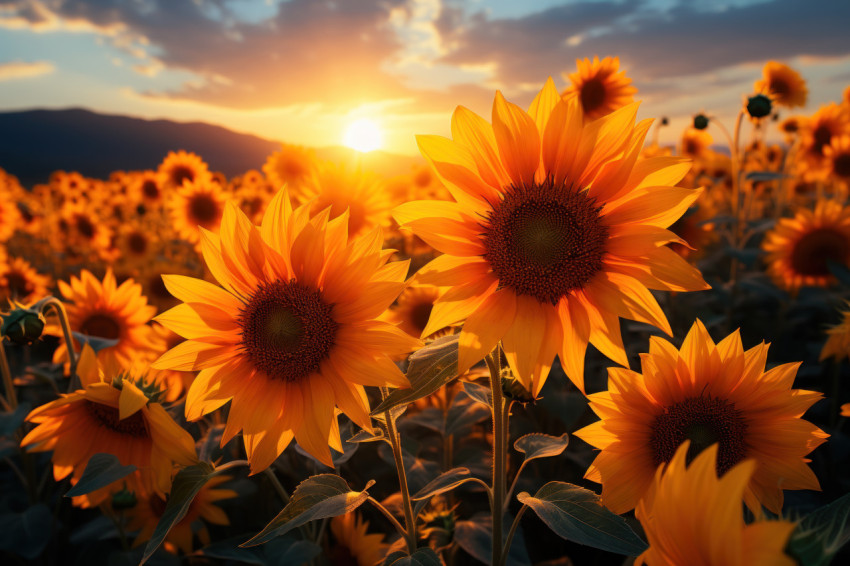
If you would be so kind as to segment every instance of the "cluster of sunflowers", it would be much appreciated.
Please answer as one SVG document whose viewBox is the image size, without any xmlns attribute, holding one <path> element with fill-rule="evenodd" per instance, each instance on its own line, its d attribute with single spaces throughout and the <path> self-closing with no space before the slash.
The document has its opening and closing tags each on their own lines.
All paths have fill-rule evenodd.
<svg viewBox="0 0 850 566">
<path fill-rule="evenodd" d="M 9 536 L 0 537 L 0 551 L 19 560 L 103 557 L 123 562 L 175 562 L 179 554 L 253 564 L 442 564 L 623 563 L 623 554 L 644 565 L 825 564 L 842 552 L 850 506 L 847 448 L 840 415 L 850 416 L 843 358 L 850 356 L 850 312 L 838 312 L 850 284 L 850 94 L 810 116 L 778 117 L 778 109 L 805 105 L 807 90 L 798 72 L 770 61 L 730 130 L 710 114 L 698 113 L 677 148 L 659 146 L 651 120 L 636 121 L 635 89 L 615 58 L 580 61 L 565 91 L 550 78 L 526 111 L 496 93 L 490 122 L 461 106 L 451 118 L 452 139 L 427 135 L 416 138 L 427 165 L 391 179 L 352 163 L 323 163 L 308 149 L 285 145 L 258 170 L 227 180 L 190 152 L 169 153 L 156 171 L 116 172 L 105 181 L 57 171 L 47 184 L 24 190 L 10 174 L 0 175 L 0 297 L 9 304 L 3 317 L 2 514 Z M 712 131 L 725 137 L 726 151 L 713 147 Z M 768 142 L 777 127 L 786 143 Z"/>
</svg>

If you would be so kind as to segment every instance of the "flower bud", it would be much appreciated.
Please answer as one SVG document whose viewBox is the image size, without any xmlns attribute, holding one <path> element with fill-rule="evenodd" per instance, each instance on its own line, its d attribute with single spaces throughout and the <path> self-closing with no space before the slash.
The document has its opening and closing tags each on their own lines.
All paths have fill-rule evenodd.
<svg viewBox="0 0 850 566">
<path fill-rule="evenodd" d="M 752 118 L 758 119 L 770 115 L 772 108 L 772 106 L 770 98 L 762 94 L 758 94 L 752 97 L 749 97 L 746 107 L 747 111 Z"/>
<path fill-rule="evenodd" d="M 18 345 L 26 345 L 31 344 L 38 340 L 41 336 L 45 325 L 45 321 L 42 315 L 38 312 L 34 310 L 25 308 L 20 305 L 16 305 L 14 309 L 8 313 L 2 316 L 3 323 L 0 332 L 3 336 L 8 337 L 10 341 Z"/>
<path fill-rule="evenodd" d="M 703 130 L 707 128 L 709 124 L 709 118 L 701 113 L 694 116 L 693 123 L 693 127 L 698 130 Z"/>
</svg>

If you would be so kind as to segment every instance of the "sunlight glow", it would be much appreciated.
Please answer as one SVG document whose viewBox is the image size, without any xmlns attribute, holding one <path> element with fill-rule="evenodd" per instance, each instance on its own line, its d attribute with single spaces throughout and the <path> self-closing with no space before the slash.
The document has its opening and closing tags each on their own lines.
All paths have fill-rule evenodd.
<svg viewBox="0 0 850 566">
<path fill-rule="evenodd" d="M 373 120 L 366 118 L 360 118 L 350 124 L 345 133 L 343 142 L 346 146 L 362 152 L 368 152 L 382 147 L 383 141 L 383 135 L 377 123 Z"/>
</svg>

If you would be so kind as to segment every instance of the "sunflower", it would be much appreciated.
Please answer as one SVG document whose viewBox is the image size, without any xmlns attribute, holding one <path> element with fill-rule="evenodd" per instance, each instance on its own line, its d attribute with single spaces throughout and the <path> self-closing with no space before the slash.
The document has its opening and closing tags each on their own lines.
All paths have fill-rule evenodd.
<svg viewBox="0 0 850 566">
<path fill-rule="evenodd" d="M 834 358 L 835 362 L 839 362 L 845 358 L 850 358 L 850 310 L 840 312 L 842 319 L 840 323 L 831 327 L 826 331 L 828 338 L 821 351 L 819 359 L 822 362 L 829 358 Z M 850 302 L 846 305 L 850 308 Z"/>
<path fill-rule="evenodd" d="M 118 229 L 118 235 L 114 244 L 119 251 L 119 257 L 122 264 L 129 269 L 148 265 L 155 262 L 161 245 L 159 236 L 151 222 L 141 222 L 137 220 L 122 224 Z"/>
<path fill-rule="evenodd" d="M 562 93 L 564 97 L 577 97 L 584 115 L 589 120 L 593 120 L 609 114 L 632 103 L 637 89 L 631 85 L 631 79 L 626 76 L 624 71 L 619 72 L 619 57 L 606 57 L 600 61 L 597 55 L 592 62 L 588 59 L 576 60 L 578 71 L 570 74 L 563 73 L 564 78 L 569 80 L 572 84 Z"/>
<path fill-rule="evenodd" d="M 175 231 L 183 239 L 197 247 L 200 241 L 200 228 L 215 230 L 220 224 L 226 198 L 219 184 L 209 180 L 186 181 L 172 193 L 169 200 L 170 217 Z"/>
<path fill-rule="evenodd" d="M 110 366 L 127 366 L 138 357 L 152 359 L 159 345 L 159 340 L 147 324 L 155 314 L 155 308 L 147 304 L 147 300 L 142 294 L 140 285 L 130 278 L 119 286 L 111 269 L 106 273 L 102 282 L 86 269 L 82 271 L 79 278 L 71 276 L 69 284 L 59 280 L 58 287 L 67 302 L 66 307 L 71 329 L 86 336 L 119 341 L 114 345 L 98 352 L 98 359 Z M 63 340 L 54 355 L 54 362 L 59 362 L 67 359 L 67 347 Z M 58 327 L 54 327 L 51 333 L 59 335 Z"/>
<path fill-rule="evenodd" d="M 64 248 L 76 255 L 87 252 L 93 252 L 102 259 L 107 259 L 111 257 L 112 232 L 90 207 L 81 202 L 67 202 L 63 207 L 59 215 L 61 222 L 65 229 L 53 234 L 53 238 L 60 237 L 56 247 Z"/>
<path fill-rule="evenodd" d="M 331 162 L 324 162 L 313 170 L 312 174 L 304 181 L 297 195 L 293 195 L 299 204 L 310 203 L 311 215 L 315 216 L 326 209 L 330 208 L 330 218 L 334 219 L 344 213 L 348 214 L 349 233 L 352 237 L 366 233 L 376 226 L 389 226 L 391 203 L 384 183 L 378 176 L 361 168 L 350 170 L 344 165 Z"/>
<path fill-rule="evenodd" d="M 710 147 L 713 141 L 711 134 L 704 130 L 700 130 L 693 128 L 687 128 L 683 133 L 680 148 L 680 155 L 686 156 L 695 159 L 705 159 L 710 157 L 711 151 Z"/>
<path fill-rule="evenodd" d="M 831 178 L 845 183 L 850 183 L 850 135 L 846 134 L 833 137 L 829 145 L 824 147 L 823 152 L 829 166 L 829 173 Z"/>
<path fill-rule="evenodd" d="M 301 186 L 308 178 L 317 162 L 314 151 L 301 146 L 282 144 L 281 149 L 269 155 L 262 168 L 268 182 L 275 191 L 285 186 L 295 195 Z"/>
<path fill-rule="evenodd" d="M 452 119 L 453 140 L 435 136 L 418 136 L 418 146 L 457 201 L 415 201 L 396 208 L 395 219 L 443 254 L 425 266 L 415 275 L 418 283 L 449 287 L 436 303 L 423 336 L 466 319 L 460 338 L 459 367 L 460 374 L 491 351 L 501 339 L 511 370 L 534 395 L 540 391 L 556 353 L 572 382 L 584 391 L 584 356 L 588 341 L 617 363 L 628 364 L 620 332 L 619 316 L 649 323 L 670 332 L 667 319 L 648 289 L 687 291 L 708 288 L 698 271 L 664 244 L 682 241 L 667 229 L 699 195 L 698 191 L 669 186 L 679 181 L 689 169 L 688 161 L 670 156 L 638 161 L 650 120 L 634 126 L 636 103 L 589 124 L 584 122 L 576 97 L 562 100 L 550 78 L 527 113 L 497 93 L 493 109 L 493 126 L 464 107 L 458 107 Z"/>
<path fill-rule="evenodd" d="M 188 390 L 195 378 L 195 372 L 167 370 L 154 370 L 151 375 L 152 379 L 159 385 L 163 391 L 163 400 L 166 402 L 175 402 Z M 177 346 L 185 340 L 183 338 L 160 324 L 154 324 L 153 328 L 155 333 L 160 337 L 164 346 L 158 354 L 161 354 Z"/>
<path fill-rule="evenodd" d="M 807 180 L 825 180 L 829 170 L 829 165 L 825 156 L 825 148 L 829 146 L 834 138 L 850 132 L 850 109 L 833 103 L 821 107 L 812 117 L 804 121 L 801 130 L 800 146 L 798 154 L 801 158 L 799 164 L 801 171 Z"/>
<path fill-rule="evenodd" d="M 181 150 L 176 152 L 169 152 L 159 167 L 157 173 L 159 177 L 159 188 L 172 189 L 181 187 L 185 182 L 196 183 L 205 185 L 213 179 L 206 163 L 197 154 Z"/>
<path fill-rule="evenodd" d="M 39 274 L 26 260 L 19 258 L 3 257 L 0 253 L 0 303 L 13 299 L 19 302 L 28 304 L 47 296 L 48 290 L 52 285 L 50 276 Z"/>
<path fill-rule="evenodd" d="M 805 81 L 798 72 L 786 65 L 775 61 L 768 61 L 763 68 L 763 78 L 755 82 L 754 88 L 756 92 L 765 92 L 776 104 L 791 108 L 798 106 L 805 106 L 808 93 Z"/>
<path fill-rule="evenodd" d="M 841 416 L 848 417 L 850 417 L 850 403 L 846 403 L 848 404 L 844 404 L 840 407 L 841 413 L 840 411 Z"/>
<path fill-rule="evenodd" d="M 334 517 L 331 521 L 330 526 L 335 542 L 328 552 L 330 563 L 337 566 L 373 566 L 383 560 L 389 545 L 383 542 L 385 536 L 381 533 L 367 534 L 369 522 L 362 520 L 358 513 L 352 511 L 344 515 Z"/>
<path fill-rule="evenodd" d="M 231 401 L 222 446 L 241 429 L 253 474 L 267 468 L 293 439 L 320 461 L 332 467 L 329 445 L 342 452 L 336 415 L 337 406 L 362 428 L 370 427 L 369 408 L 363 385 L 405 387 L 409 385 L 390 357 L 408 353 L 421 343 L 389 323 L 376 320 L 403 289 L 408 262 L 387 263 L 390 253 L 381 249 L 380 229 L 349 241 L 346 213 L 331 221 L 325 212 L 310 219 L 307 205 L 293 210 L 285 190 L 275 196 L 258 228 L 231 202 L 225 209 L 219 236 L 202 230 L 202 250 L 207 266 L 224 289 L 204 281 L 180 276 L 163 276 L 166 287 L 183 303 L 156 317 L 160 323 L 188 340 L 161 356 L 153 367 L 183 371 L 201 370 L 189 390 L 186 403 L 186 418 L 193 421 Z"/>
<path fill-rule="evenodd" d="M 836 201 L 820 200 L 816 205 L 815 210 L 802 209 L 792 218 L 781 218 L 773 229 L 766 234 L 762 247 L 767 253 L 768 272 L 779 286 L 793 292 L 804 286 L 827 287 L 837 282 L 830 270 L 830 264 L 850 265 L 850 207 L 845 207 Z"/>
<path fill-rule="evenodd" d="M 745 460 L 731 468 L 719 480 L 715 471 L 718 452 L 717 443 L 706 449 L 687 466 L 689 447 L 687 441 L 675 453 L 668 465 L 659 467 L 652 482 L 649 496 L 638 504 L 636 515 L 643 527 L 650 547 L 636 559 L 635 565 L 651 565 L 747 566 L 751 565 L 794 566 L 798 563 L 783 552 L 795 527 L 795 523 L 783 520 L 760 520 L 745 526 L 740 504 L 743 495 L 757 468 L 755 460 Z"/>
<path fill-rule="evenodd" d="M 138 488 L 163 493 L 169 489 L 174 465 L 187 466 L 196 462 L 194 442 L 190 434 L 179 426 L 156 400 L 156 389 L 149 386 L 144 377 L 147 367 L 143 365 L 120 366 L 109 363 L 99 365 L 92 349 L 85 344 L 79 357 L 78 372 L 83 388 L 37 408 L 28 415 L 27 420 L 39 425 L 23 438 L 20 445 L 32 452 L 53 451 L 52 461 L 55 481 L 60 481 L 70 475 L 74 484 L 79 480 L 89 460 L 94 454 L 103 452 L 115 455 L 122 465 L 135 465 L 140 471 Z M 108 490 L 98 490 L 98 494 L 89 494 L 88 505 L 97 505 L 109 495 Z"/>
<path fill-rule="evenodd" d="M 0 193 L 0 244 L 9 240 L 21 223 L 21 219 L 19 210 L 15 203 L 15 201 L 9 191 L 3 190 Z"/>
<path fill-rule="evenodd" d="M 440 289 L 434 286 L 426 285 L 416 285 L 407 287 L 399 297 L 397 303 L 386 314 L 386 319 L 395 324 L 411 336 L 419 337 L 426 327 L 434 304 L 440 296 Z"/>
<path fill-rule="evenodd" d="M 157 172 L 151 171 L 143 171 L 132 176 L 130 194 L 132 202 L 143 205 L 147 209 L 157 209 L 161 207 L 164 201 L 164 188 L 161 184 L 163 179 Z"/>
<path fill-rule="evenodd" d="M 819 489 L 818 480 L 806 464 L 805 456 L 829 436 L 800 416 L 823 395 L 818 392 L 790 389 L 800 363 L 788 363 L 764 372 L 768 346 L 764 343 L 744 352 L 738 330 L 716 345 L 698 319 L 686 337 L 680 351 L 660 337 L 651 337 L 648 354 L 642 355 L 642 374 L 621 368 L 609 368 L 609 390 L 589 396 L 591 409 L 602 419 L 578 431 L 574 434 L 601 450 L 585 475 L 587 479 L 602 483 L 602 502 L 615 513 L 623 513 L 633 508 L 649 489 L 658 466 L 671 460 L 681 444 L 690 439 L 689 459 L 713 443 L 719 443 L 717 473 L 723 475 L 744 459 L 753 459 L 757 465 L 745 491 L 746 504 L 756 512 L 760 503 L 776 514 L 782 509 L 783 489 Z"/>
<path fill-rule="evenodd" d="M 229 525 L 229 519 L 223 510 L 215 504 L 218 501 L 235 498 L 238 494 L 234 490 L 217 488 L 222 484 L 233 479 L 227 475 L 219 475 L 208 480 L 192 500 L 184 517 L 168 531 L 165 541 L 165 548 L 174 554 L 178 551 L 189 555 L 193 549 L 193 540 L 195 533 L 204 546 L 210 544 L 210 535 L 205 525 L 195 530 L 192 525 L 201 519 L 207 523 L 224 526 Z M 138 531 L 132 546 L 137 547 L 148 541 L 155 530 L 165 510 L 167 499 L 161 493 L 140 491 L 136 496 L 136 504 L 126 511 L 128 532 Z"/>
</svg>

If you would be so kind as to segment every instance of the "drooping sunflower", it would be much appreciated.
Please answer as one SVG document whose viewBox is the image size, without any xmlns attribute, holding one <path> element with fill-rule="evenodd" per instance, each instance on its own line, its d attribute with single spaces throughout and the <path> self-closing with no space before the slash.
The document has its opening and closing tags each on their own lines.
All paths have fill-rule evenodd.
<svg viewBox="0 0 850 566">
<path fill-rule="evenodd" d="M 330 526 L 335 542 L 327 553 L 331 564 L 335 565 L 356 566 L 373 566 L 381 562 L 385 555 L 389 545 L 384 542 L 384 535 L 380 533 L 368 534 L 369 522 L 363 520 L 357 512 L 353 511 L 343 515 L 335 517 L 331 520 Z"/>
<path fill-rule="evenodd" d="M 814 211 L 806 208 L 799 210 L 793 218 L 781 218 L 774 228 L 766 234 L 762 247 L 766 252 L 767 270 L 778 286 L 793 292 L 805 286 L 827 287 L 837 282 L 830 270 L 830 263 L 834 262 L 840 265 L 850 265 L 850 209 L 833 200 L 820 200 L 816 205 Z"/>
<path fill-rule="evenodd" d="M 194 529 L 192 524 L 201 521 L 216 525 L 229 525 L 229 518 L 216 502 L 237 497 L 237 492 L 231 489 L 221 489 L 220 485 L 232 479 L 229 475 L 219 475 L 208 480 L 192 500 L 184 518 L 182 519 L 169 530 L 164 543 L 166 550 L 175 553 L 191 554 L 193 550 L 193 541 L 195 534 L 204 546 L 210 544 L 210 535 L 205 525 L 201 524 L 200 528 Z M 141 491 L 135 494 L 137 504 L 126 510 L 127 521 L 127 531 L 138 532 L 133 542 L 134 548 L 147 542 L 155 530 L 165 510 L 168 499 L 159 493 Z"/>
<path fill-rule="evenodd" d="M 631 83 L 631 79 L 626 76 L 625 71 L 619 71 L 619 57 L 606 57 L 600 61 L 597 55 L 592 62 L 587 58 L 576 61 L 578 72 L 568 74 L 563 73 L 565 79 L 569 80 L 571 84 L 563 93 L 563 97 L 577 97 L 585 117 L 589 120 L 600 118 L 632 103 L 637 89 Z"/>
<path fill-rule="evenodd" d="M 307 180 L 317 162 L 317 159 L 313 150 L 301 146 L 282 144 L 281 149 L 269 155 L 262 167 L 263 173 L 274 191 L 277 191 L 286 186 L 291 193 L 297 194 L 303 182 Z"/>
<path fill-rule="evenodd" d="M 200 240 L 200 228 L 213 231 L 217 229 L 221 221 L 225 203 L 227 200 L 219 184 L 210 180 L 202 179 L 193 181 L 186 181 L 170 195 L 168 205 L 173 226 L 179 237 L 198 247 Z"/>
<path fill-rule="evenodd" d="M 194 153 L 181 150 L 176 152 L 170 151 L 159 166 L 158 171 L 160 188 L 172 189 L 181 187 L 185 182 L 196 183 L 203 185 L 208 183 L 213 179 L 208 167 L 201 157 Z"/>
<path fill-rule="evenodd" d="M 842 317 L 842 321 L 826 330 L 828 337 L 821 351 L 819 359 L 821 362 L 829 358 L 834 358 L 836 363 L 845 358 L 850 358 L 850 310 L 840 311 Z M 846 306 L 850 307 L 850 302 Z"/>
<path fill-rule="evenodd" d="M 643 527 L 650 547 L 636 559 L 635 565 L 750 566 L 793 566 L 798 563 L 783 551 L 795 527 L 795 523 L 783 520 L 761 520 L 745 525 L 740 503 L 758 465 L 752 460 L 744 460 L 730 469 L 721 477 L 717 478 L 716 467 L 718 444 L 708 447 L 687 466 L 689 446 L 685 443 L 676 452 L 668 465 L 659 467 L 653 480 L 649 495 L 638 504 L 636 515 Z"/>
<path fill-rule="evenodd" d="M 708 288 L 699 272 L 665 245 L 682 240 L 666 229 L 696 200 L 699 191 L 670 186 L 684 177 L 690 165 L 684 158 L 666 157 L 638 160 L 650 121 L 634 125 L 636 103 L 591 123 L 585 123 L 576 98 L 562 99 L 550 78 L 527 113 L 497 94 L 493 109 L 493 125 L 461 106 L 452 118 L 453 141 L 439 136 L 418 136 L 419 148 L 457 201 L 415 201 L 396 208 L 395 219 L 443 254 L 417 272 L 417 283 L 449 287 L 436 303 L 423 336 L 466 319 L 460 338 L 459 369 L 461 373 L 483 357 L 501 340 L 511 368 L 527 389 L 537 394 L 557 353 L 570 379 L 584 391 L 584 356 L 588 341 L 617 363 L 628 365 L 621 337 L 619 317 L 646 322 L 670 332 L 666 318 L 648 289 L 687 291 Z"/>
<path fill-rule="evenodd" d="M 280 191 L 269 205 L 260 227 L 255 227 L 233 203 L 227 204 L 219 236 L 202 230 L 202 252 L 209 269 L 224 289 L 204 281 L 178 276 L 164 276 L 164 282 L 173 295 L 184 302 L 156 318 L 160 323 L 188 340 L 163 355 L 153 366 L 183 371 L 201 370 L 190 388 L 186 403 L 186 417 L 193 421 L 231 401 L 230 410 L 222 441 L 222 446 L 241 430 L 253 474 L 267 468 L 293 439 L 320 461 L 332 466 L 330 446 L 342 451 L 336 415 L 337 407 L 363 428 L 370 426 L 369 408 L 363 385 L 404 387 L 409 385 L 390 357 L 406 354 L 421 344 L 393 325 L 376 320 L 403 289 L 408 262 L 387 263 L 391 252 L 382 251 L 380 229 L 349 241 L 346 213 L 330 221 L 327 212 L 311 217 L 307 206 L 292 209 L 286 191 Z"/>
<path fill-rule="evenodd" d="M 634 508 L 650 487 L 658 466 L 669 462 L 683 442 L 690 440 L 689 459 L 714 443 L 719 443 L 717 473 L 723 475 L 744 459 L 752 459 L 757 465 L 744 493 L 746 504 L 755 511 L 762 505 L 777 514 L 783 505 L 783 489 L 819 489 L 818 480 L 806 464 L 806 456 L 829 436 L 800 416 L 823 395 L 818 392 L 790 389 L 800 363 L 784 364 L 764 372 L 768 347 L 763 343 L 744 352 L 738 330 L 715 345 L 701 321 L 697 320 L 686 337 L 680 350 L 659 336 L 650 338 L 649 353 L 642 356 L 642 374 L 621 368 L 609 368 L 609 391 L 589 395 L 590 407 L 602 419 L 574 433 L 601 451 L 584 476 L 601 484 L 603 503 L 614 512 L 623 513 Z"/>
<path fill-rule="evenodd" d="M 314 169 L 311 174 L 304 180 L 298 193 L 293 195 L 298 204 L 310 203 L 311 214 L 315 215 L 329 208 L 331 220 L 347 212 L 349 219 L 349 232 L 352 237 L 364 234 L 377 226 L 386 227 L 389 223 L 391 205 L 387 191 L 382 180 L 375 174 L 362 168 L 350 169 L 345 165 L 332 162 L 323 162 Z"/>
<path fill-rule="evenodd" d="M 755 82 L 754 88 L 756 92 L 763 92 L 769 95 L 775 103 L 789 108 L 805 106 L 808 93 L 806 82 L 797 71 L 782 63 L 775 61 L 768 61 L 763 68 L 763 78 Z"/>
<path fill-rule="evenodd" d="M 82 270 L 79 278 L 71 276 L 69 284 L 59 280 L 58 287 L 65 300 L 69 323 L 73 331 L 90 336 L 119 342 L 98 352 L 98 359 L 109 366 L 129 366 L 133 360 L 139 358 L 151 360 L 159 346 L 159 340 L 147 324 L 156 313 L 155 308 L 147 304 L 147 300 L 142 294 L 141 286 L 130 278 L 118 286 L 111 268 L 100 282 L 89 270 Z M 63 341 L 54 353 L 54 362 L 58 363 L 67 359 L 67 347 Z M 52 328 L 51 333 L 62 336 L 57 326 Z"/>
<path fill-rule="evenodd" d="M 156 390 L 145 381 L 146 365 L 120 366 L 109 362 L 99 365 L 92 349 L 86 344 L 81 352 L 77 369 L 83 388 L 37 408 L 28 415 L 27 420 L 38 425 L 22 439 L 21 445 L 33 452 L 53 451 L 52 461 L 55 481 L 59 481 L 70 475 L 74 484 L 79 480 L 90 458 L 96 453 L 114 454 L 122 465 L 133 465 L 139 469 L 139 489 L 166 494 L 170 487 L 174 465 L 187 466 L 196 462 L 194 442 L 190 434 L 178 425 L 156 400 Z M 108 490 L 99 490 L 87 496 L 88 505 L 97 505 L 110 494 Z"/>
<path fill-rule="evenodd" d="M 0 254 L 0 305 L 8 300 L 15 300 L 22 303 L 30 303 L 45 297 L 52 284 L 50 276 L 40 274 L 25 260 L 20 258 L 4 257 L 4 254 Z"/>
</svg>

